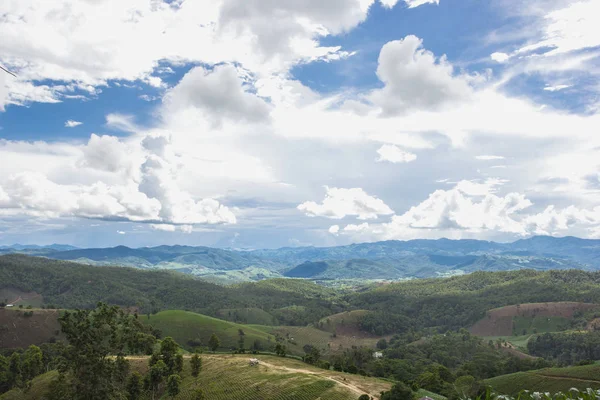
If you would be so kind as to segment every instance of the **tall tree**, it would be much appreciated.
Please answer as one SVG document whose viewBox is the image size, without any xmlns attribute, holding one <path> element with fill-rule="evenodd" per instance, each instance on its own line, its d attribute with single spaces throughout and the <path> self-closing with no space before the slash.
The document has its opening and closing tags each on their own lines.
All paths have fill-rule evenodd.
<svg viewBox="0 0 600 400">
<path fill-rule="evenodd" d="M 142 393 L 142 378 L 138 371 L 134 371 L 130 376 L 127 383 L 126 388 L 127 392 L 128 400 L 138 400 Z"/>
<path fill-rule="evenodd" d="M 22 372 L 24 380 L 30 380 L 40 374 L 43 370 L 43 355 L 41 349 L 35 345 L 31 345 L 24 353 L 22 359 Z"/>
<path fill-rule="evenodd" d="M 213 333 L 210 338 L 208 344 L 210 349 L 214 352 L 218 349 L 220 345 L 220 341 L 218 337 L 217 337 L 215 333 Z"/>
<path fill-rule="evenodd" d="M 181 380 L 180 376 L 176 374 L 173 374 L 168 377 L 167 384 L 167 394 L 173 398 L 179 394 L 180 390 L 180 386 Z"/>
<path fill-rule="evenodd" d="M 191 373 L 193 377 L 197 377 L 199 374 L 201 370 L 202 366 L 202 360 L 198 353 L 197 352 L 191 357 L 190 361 L 191 369 Z"/>
</svg>

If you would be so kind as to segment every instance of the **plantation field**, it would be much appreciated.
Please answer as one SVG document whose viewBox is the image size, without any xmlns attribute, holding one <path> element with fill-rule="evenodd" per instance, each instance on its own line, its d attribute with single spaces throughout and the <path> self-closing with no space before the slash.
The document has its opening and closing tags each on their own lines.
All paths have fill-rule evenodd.
<svg viewBox="0 0 600 400">
<path fill-rule="evenodd" d="M 338 334 L 334 337 L 332 333 L 326 332 L 311 326 L 305 327 L 280 326 L 278 327 L 257 327 L 257 329 L 262 329 L 284 339 L 286 345 L 290 354 L 295 354 L 304 355 L 303 346 L 307 344 L 317 347 L 323 355 L 328 355 L 348 349 L 354 346 L 375 348 L 376 344 L 380 337 L 366 337 L 343 335 Z"/>
<path fill-rule="evenodd" d="M 600 365 L 588 365 L 586 366 L 581 366 L 562 368 L 551 368 L 526 372 L 522 372 L 500 376 L 486 380 L 485 383 L 488 384 L 497 391 L 502 394 L 515 395 L 522 390 L 526 390 L 552 393 L 560 391 L 566 392 L 571 388 L 576 388 L 583 391 L 587 388 L 600 389 Z"/>
<path fill-rule="evenodd" d="M 220 350 L 228 350 L 232 348 L 238 348 L 239 332 L 240 328 L 244 333 L 245 347 L 250 349 L 256 339 L 259 341 L 265 350 L 275 345 L 275 340 L 274 336 L 263 331 L 259 330 L 247 325 L 238 324 L 199 314 L 183 311 L 171 310 L 169 311 L 163 311 L 151 316 L 149 320 L 143 316 L 142 321 L 160 330 L 163 337 L 170 336 L 181 345 L 189 349 L 194 346 L 189 341 L 198 341 L 203 346 L 207 346 L 209 339 L 214 332 L 217 335 L 221 343 Z"/>
<path fill-rule="evenodd" d="M 554 332 L 562 331 L 569 328 L 569 318 L 553 316 L 552 317 L 540 316 L 531 317 L 515 316 L 513 319 L 513 331 L 519 335 L 523 335 L 539 333 Z"/>
<path fill-rule="evenodd" d="M 569 321 L 577 311 L 584 311 L 599 307 L 598 305 L 589 303 L 567 302 L 550 302 L 548 303 L 532 303 L 507 306 L 494 309 L 487 311 L 486 315 L 469 329 L 472 334 L 485 337 L 494 336 L 506 336 L 531 334 L 535 331 L 540 333 L 549 332 L 554 332 L 567 329 Z"/>
<path fill-rule="evenodd" d="M 366 335 L 366 333 L 359 330 L 359 322 L 362 317 L 370 313 L 370 311 L 364 310 L 354 310 L 335 314 L 324 318 L 319 321 L 319 329 L 321 329 L 331 333 L 336 332 L 337 334 L 350 335 Z"/>
<path fill-rule="evenodd" d="M 58 320 L 61 311 L 51 310 L 34 309 L 30 310 L 24 309 L 6 308 L 8 309 L 0 309 L 0 348 L 24 348 L 32 344 L 38 345 L 47 342 L 53 337 L 57 339 L 61 338 L 60 327 Z M 25 316 L 25 312 L 33 312 L 32 316 Z"/>
<path fill-rule="evenodd" d="M 275 399 L 314 400 L 321 399 L 344 400 L 355 400 L 362 394 L 368 394 L 377 400 L 381 391 L 389 390 L 391 383 L 382 380 L 320 369 L 296 360 L 271 356 L 257 356 L 261 363 L 257 366 L 250 366 L 248 362 L 249 355 L 221 355 L 203 354 L 202 359 L 202 369 L 198 378 L 193 378 L 190 373 L 189 356 L 185 357 L 180 394 L 174 398 L 180 400 L 190 399 L 197 388 L 202 388 L 206 399 L 217 400 L 254 400 Z M 29 392 L 25 394 L 17 389 L 0 396 L 0 400 L 11 400 L 16 399 L 31 400 L 40 398 L 56 375 L 54 371 L 36 378 Z M 130 357 L 132 369 L 144 374 L 147 370 L 148 357 Z M 163 394 L 162 399 L 169 398 Z M 150 399 L 147 395 L 143 400 Z"/>
</svg>

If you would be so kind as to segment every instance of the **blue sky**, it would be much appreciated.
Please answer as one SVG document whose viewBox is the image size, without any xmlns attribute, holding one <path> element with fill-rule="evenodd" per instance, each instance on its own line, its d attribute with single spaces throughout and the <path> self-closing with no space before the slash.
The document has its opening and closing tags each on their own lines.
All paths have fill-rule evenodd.
<svg viewBox="0 0 600 400">
<path fill-rule="evenodd" d="M 114 0 L 93 4 L 67 0 L 31 7 L 32 0 L 9 0 L 0 5 L 0 63 L 18 75 L 0 74 L 0 244 L 61 242 L 81 246 L 191 244 L 247 248 L 339 244 L 377 240 L 448 237 L 511 240 L 538 234 L 600 237 L 600 204 L 597 126 L 600 120 L 600 11 L 595 1 L 355 0 L 280 2 L 229 0 L 176 3 L 137 0 L 127 4 Z"/>
</svg>

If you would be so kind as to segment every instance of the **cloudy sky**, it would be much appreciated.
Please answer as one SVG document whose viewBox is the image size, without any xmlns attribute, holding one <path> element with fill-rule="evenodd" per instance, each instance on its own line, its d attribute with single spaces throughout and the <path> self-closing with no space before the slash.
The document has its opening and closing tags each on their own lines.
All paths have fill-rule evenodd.
<svg viewBox="0 0 600 400">
<path fill-rule="evenodd" d="M 600 0 L 511 0 L 1 0 L 0 5 L 0 63 L 18 77 L 0 71 L 0 243 L 65 243 L 81 246 L 189 244 L 244 248 L 342 244 L 377 240 L 450 237 L 507 241 L 534 235 L 600 237 Z"/>
</svg>

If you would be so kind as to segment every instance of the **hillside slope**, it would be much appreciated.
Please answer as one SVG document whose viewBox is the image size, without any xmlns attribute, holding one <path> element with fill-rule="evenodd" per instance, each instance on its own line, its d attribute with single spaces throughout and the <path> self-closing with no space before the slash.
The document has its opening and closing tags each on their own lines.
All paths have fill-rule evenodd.
<svg viewBox="0 0 600 400">
<path fill-rule="evenodd" d="M 522 372 L 495 377 L 484 381 L 500 394 L 516 395 L 522 390 L 557 393 L 559 391 L 566 392 L 573 387 L 583 391 L 587 388 L 600 389 L 600 365 L 589 365 L 585 366 L 581 366 L 562 368 L 551 368 L 526 372 Z"/>
<path fill-rule="evenodd" d="M 271 356 L 257 356 L 261 363 L 257 366 L 250 366 L 248 362 L 249 356 L 239 355 L 203 355 L 202 370 L 197 380 L 190 376 L 189 357 L 185 357 L 180 394 L 174 398 L 180 400 L 191 399 L 194 391 L 198 388 L 203 389 L 206 399 L 215 400 L 254 400 L 277 399 L 312 400 L 324 399 L 339 400 L 356 400 L 361 394 L 368 394 L 378 400 L 380 391 L 389 390 L 391 383 L 382 380 L 320 369 L 296 360 Z M 0 396 L 0 400 L 31 400 L 38 399 L 48 390 L 48 386 L 56 374 L 55 370 L 34 379 L 31 389 L 25 393 L 19 390 L 13 390 Z M 147 371 L 148 357 L 129 358 L 133 369 L 143 373 Z M 142 399 L 150 399 L 149 395 Z"/>
</svg>

